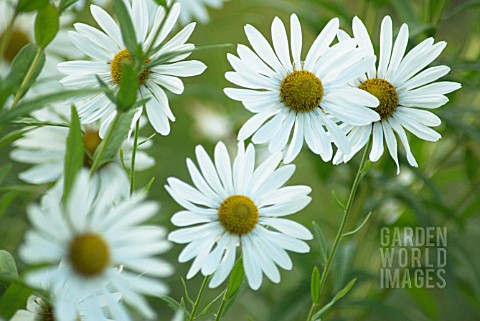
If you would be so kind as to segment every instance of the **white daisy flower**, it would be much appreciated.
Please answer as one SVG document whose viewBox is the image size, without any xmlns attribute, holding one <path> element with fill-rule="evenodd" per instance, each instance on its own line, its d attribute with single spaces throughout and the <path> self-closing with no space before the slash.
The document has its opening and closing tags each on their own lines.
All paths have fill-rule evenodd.
<svg viewBox="0 0 480 321">
<path fill-rule="evenodd" d="M 291 27 L 290 52 L 285 26 L 278 17 L 274 19 L 272 26 L 273 49 L 260 32 L 250 25 L 245 26 L 246 35 L 254 50 L 240 44 L 237 49 L 239 57 L 229 54 L 228 59 L 236 72 L 226 72 L 226 78 L 233 83 L 248 89 L 227 88 L 223 91 L 232 99 L 241 101 L 248 110 L 256 114 L 245 123 L 238 135 L 238 140 L 243 140 L 253 135 L 252 140 L 255 144 L 269 143 L 269 150 L 273 153 L 286 150 L 284 163 L 290 163 L 299 153 L 305 140 L 309 148 L 315 153 L 320 155 L 324 161 L 329 161 L 332 156 L 331 140 L 342 150 L 346 152 L 350 150 L 349 142 L 336 123 L 331 120 L 328 114 L 334 115 L 339 120 L 348 124 L 367 125 L 380 118 L 372 108 L 378 106 L 378 100 L 373 96 L 355 88 L 347 86 L 347 82 L 359 77 L 374 63 L 374 57 L 364 58 L 365 54 L 360 50 L 355 50 L 354 41 L 345 42 L 329 47 L 336 35 L 339 25 L 337 18 L 331 20 L 315 40 L 306 57 L 305 61 L 301 61 L 302 35 L 300 24 L 297 16 L 293 14 L 290 20 Z M 293 136 L 289 138 L 293 128 Z"/>
<path fill-rule="evenodd" d="M 203 23 L 208 23 L 209 19 L 207 8 L 210 7 L 217 9 L 221 8 L 225 0 L 167 0 L 167 4 L 169 7 L 173 3 L 180 3 L 182 7 L 182 10 L 180 14 L 180 22 L 183 26 L 192 21 L 197 21 Z"/>
<path fill-rule="evenodd" d="M 440 125 L 441 121 L 437 116 L 428 110 L 437 108 L 447 103 L 448 99 L 445 95 L 462 87 L 459 83 L 443 81 L 439 82 L 433 82 L 450 72 L 450 67 L 441 65 L 424 69 L 438 57 L 446 46 L 446 42 L 442 41 L 435 44 L 433 38 L 428 38 L 416 46 L 405 55 L 409 34 L 407 25 L 403 23 L 394 44 L 392 38 L 392 19 L 387 15 L 382 21 L 380 39 L 380 50 L 378 67 L 369 69 L 366 74 L 352 82 L 353 86 L 366 91 L 377 97 L 381 104 L 375 109 L 380 115 L 381 119 L 373 124 L 365 126 L 345 126 L 353 146 L 351 153 L 343 153 L 339 151 L 335 157 L 334 163 L 346 162 L 358 152 L 368 141 L 373 134 L 373 144 L 369 157 L 372 162 L 378 161 L 384 151 L 384 139 L 390 154 L 397 166 L 397 175 L 400 171 L 397 153 L 397 142 L 395 132 L 405 148 L 408 162 L 411 166 L 418 167 L 417 163 L 410 149 L 405 129 L 420 138 L 429 141 L 436 141 L 442 137 L 435 131 L 431 127 Z M 373 54 L 374 49 L 368 33 L 360 18 L 354 17 L 353 22 L 353 33 L 359 47 L 364 49 Z M 346 34 L 340 33 L 341 42 L 351 40 Z"/>
<path fill-rule="evenodd" d="M 69 32 L 70 40 L 82 52 L 95 60 L 93 61 L 80 60 L 66 62 L 58 64 L 58 70 L 67 76 L 61 80 L 63 85 L 78 88 L 94 88 L 99 87 L 97 75 L 115 91 L 118 90 L 121 77 L 121 66 L 126 61 L 133 61 L 123 41 L 119 27 L 108 13 L 99 6 L 91 5 L 91 12 L 94 18 L 104 32 L 82 23 L 74 24 L 76 31 Z M 169 121 L 175 120 L 169 104 L 165 89 L 177 94 L 181 94 L 185 88 L 179 77 L 187 77 L 201 74 L 207 66 L 198 61 L 180 61 L 189 56 L 189 53 L 182 53 L 174 56 L 165 63 L 146 69 L 138 76 L 139 84 L 139 98 L 151 98 L 146 104 L 146 113 L 154 129 L 163 135 L 167 135 L 170 131 Z M 180 13 L 180 4 L 174 4 L 167 15 L 163 6 L 155 6 L 156 10 L 153 24 L 149 27 L 153 12 L 148 9 L 147 0 L 134 0 L 131 4 L 127 1 L 127 7 L 134 25 L 137 40 L 141 43 L 143 50 L 147 50 L 153 42 L 155 47 L 163 43 L 175 24 Z M 89 123 L 102 118 L 102 125 L 100 129 L 100 136 L 104 137 L 107 129 L 116 114 L 115 106 L 104 93 L 100 93 L 92 96 L 77 98 L 73 100 L 83 123 Z M 161 56 L 195 49 L 194 45 L 185 43 L 193 31 L 196 24 L 192 23 L 187 26 L 147 59 L 145 64 Z"/>
<path fill-rule="evenodd" d="M 9 155 L 15 161 L 34 165 L 29 169 L 18 174 L 19 178 L 31 184 L 42 184 L 56 181 L 63 176 L 67 140 L 69 128 L 58 126 L 44 126 L 30 129 L 19 139 L 12 143 L 14 148 Z M 100 168 L 97 173 L 99 181 L 108 185 L 113 176 L 122 176 L 128 181 L 123 165 L 130 168 L 134 142 L 133 138 L 126 139 L 121 147 L 123 154 L 123 164 L 119 153 L 113 161 Z M 82 126 L 83 132 L 83 140 L 85 145 L 84 162 L 84 167 L 88 168 L 92 165 L 93 155 L 102 141 L 99 135 L 99 124 L 98 122 Z M 69 123 L 70 115 L 70 108 L 65 105 L 57 105 L 36 111 L 34 115 L 40 122 Z M 138 142 L 144 142 L 137 147 L 135 162 L 135 171 L 141 171 L 150 168 L 155 164 L 155 160 L 146 153 L 145 149 L 151 147 L 152 143 L 139 136 Z"/>
<path fill-rule="evenodd" d="M 281 159 L 281 153 L 271 155 L 268 159 L 255 169 L 255 148 L 251 143 L 245 151 L 243 142 L 239 143 L 237 155 L 232 166 L 226 146 L 220 141 L 215 148 L 214 163 L 208 156 L 203 147 L 197 145 L 196 152 L 199 170 L 189 158 L 187 164 L 195 188 L 175 178 L 169 178 L 166 188 L 171 195 L 185 210 L 176 213 L 172 218 L 172 223 L 179 227 L 190 226 L 169 233 L 168 239 L 177 243 L 184 244 L 188 243 L 179 256 L 179 262 L 194 260 L 186 278 L 191 278 L 200 271 L 204 275 L 210 275 L 215 272 L 208 286 L 216 287 L 226 279 L 234 265 L 237 246 L 242 248 L 243 263 L 249 286 L 253 289 L 257 289 L 261 286 L 263 273 L 274 283 L 280 282 L 280 275 L 277 265 L 289 271 L 292 267 L 292 262 L 285 250 L 301 253 L 309 253 L 309 247 L 303 240 L 312 239 L 312 234 L 304 226 L 282 217 L 300 211 L 312 200 L 308 195 L 312 189 L 306 186 L 296 186 L 280 187 L 294 174 L 295 165 L 287 165 L 277 168 Z"/>
<path fill-rule="evenodd" d="M 21 259 L 28 264 L 42 264 L 41 268 L 29 272 L 26 276 L 26 283 L 41 287 L 50 284 L 52 289 L 62 288 L 61 295 L 56 295 L 52 302 L 57 320 L 68 321 L 76 320 L 78 303 L 93 295 L 105 295 L 108 304 L 106 312 L 115 320 L 131 320 L 124 306 L 108 294 L 115 292 L 120 293 L 123 301 L 135 308 L 147 318 L 154 318 L 154 313 L 141 294 L 156 296 L 166 294 L 167 289 L 164 283 L 153 277 L 164 277 L 172 273 L 172 268 L 162 260 L 154 256 L 166 251 L 171 245 L 165 240 L 165 231 L 161 227 L 140 225 L 158 212 L 158 204 L 144 200 L 145 194 L 135 194 L 128 198 L 120 185 L 114 182 L 108 188 L 98 189 L 94 182 L 89 180 L 88 171 L 80 171 L 65 206 L 62 206 L 62 191 L 60 183 L 43 197 L 40 206 L 32 206 L 28 208 L 28 216 L 33 226 L 27 233 L 19 252 Z M 100 308 L 102 303 L 97 300 L 96 306 Z M 120 266 L 124 268 L 122 272 L 117 271 Z"/>
</svg>

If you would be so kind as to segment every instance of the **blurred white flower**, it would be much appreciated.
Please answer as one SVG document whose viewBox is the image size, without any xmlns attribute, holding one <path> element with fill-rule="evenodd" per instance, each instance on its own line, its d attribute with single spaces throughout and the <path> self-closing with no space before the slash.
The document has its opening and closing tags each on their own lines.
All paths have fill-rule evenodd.
<svg viewBox="0 0 480 321">
<path fill-rule="evenodd" d="M 447 103 L 449 99 L 444 95 L 459 89 L 461 84 L 453 82 L 433 82 L 447 74 L 451 69 L 447 66 L 436 66 L 423 70 L 438 57 L 446 46 L 446 42 L 442 41 L 434 44 L 434 38 L 428 38 L 416 46 L 405 55 L 409 36 L 408 26 L 403 23 L 394 44 L 392 38 L 392 19 L 387 15 L 382 21 L 380 39 L 380 47 L 378 67 L 373 66 L 363 75 L 351 83 L 353 87 L 362 89 L 377 97 L 381 104 L 375 109 L 380 115 L 380 119 L 371 125 L 362 126 L 354 125 L 344 127 L 353 146 L 351 153 L 338 152 L 334 159 L 334 163 L 346 162 L 354 156 L 368 141 L 373 135 L 373 144 L 369 157 L 372 162 L 377 161 L 382 155 L 384 151 L 384 139 L 390 154 L 397 166 L 397 174 L 401 172 L 398 160 L 396 132 L 405 149 L 408 162 L 411 166 L 418 167 L 417 163 L 410 149 L 405 129 L 421 139 L 429 141 L 436 141 L 442 137 L 430 127 L 441 125 L 441 119 L 427 109 L 437 108 Z M 367 30 L 361 20 L 355 16 L 353 20 L 353 34 L 359 48 L 366 50 L 370 54 L 374 54 L 374 49 Z M 340 42 L 352 40 L 343 31 L 340 35 Z"/>
<path fill-rule="evenodd" d="M 144 200 L 145 194 L 133 194 L 130 198 L 119 183 L 114 181 L 110 186 L 99 189 L 89 177 L 87 171 L 81 171 L 77 177 L 71 192 L 64 205 L 62 205 L 63 191 L 59 183 L 43 197 L 40 205 L 28 207 L 28 216 L 34 228 L 26 232 L 25 241 L 20 247 L 19 253 L 22 260 L 29 264 L 42 264 L 41 268 L 29 271 L 25 278 L 27 283 L 39 287 L 50 285 L 50 290 L 61 289 L 60 295 L 55 295 L 52 302 L 55 311 L 55 319 L 65 321 L 75 321 L 77 317 L 77 307 L 80 302 L 93 295 L 120 293 L 123 302 L 129 304 L 148 318 L 154 318 L 154 313 L 142 295 L 166 295 L 167 286 L 157 278 L 172 275 L 172 267 L 154 255 L 164 253 L 171 245 L 165 239 L 165 231 L 162 227 L 139 225 L 157 214 L 158 204 Z M 93 304 L 99 309 L 104 307 L 107 313 L 115 320 L 131 320 L 124 306 L 110 295 L 105 295 L 107 305 L 97 299 Z M 124 267 L 120 274 L 118 266 Z"/>
<path fill-rule="evenodd" d="M 238 140 L 244 140 L 253 135 L 252 140 L 255 144 L 269 143 L 269 150 L 273 153 L 285 151 L 285 164 L 293 161 L 302 148 L 304 141 L 313 152 L 320 155 L 324 161 L 329 161 L 333 154 L 331 141 L 341 150 L 348 154 L 350 145 L 344 133 L 329 115 L 335 116 L 341 122 L 354 125 L 367 125 L 380 118 L 372 108 L 378 105 L 377 98 L 361 90 L 347 85 L 349 81 L 357 78 L 374 64 L 374 56 L 366 57 L 362 50 L 355 50 L 355 41 L 346 41 L 330 47 L 339 27 L 339 21 L 336 17 L 326 25 L 309 50 L 305 60 L 301 61 L 302 41 L 301 25 L 297 17 L 294 13 L 290 20 L 291 29 L 290 50 L 285 26 L 278 17 L 274 19 L 272 26 L 273 49 L 260 32 L 249 24 L 244 28 L 253 50 L 243 45 L 237 47 L 238 57 L 228 54 L 228 59 L 235 71 L 226 73 L 226 78 L 233 83 L 247 89 L 233 88 L 225 88 L 225 93 L 231 98 L 242 102 L 246 109 L 256 114 L 244 124 L 238 135 Z"/>
<path fill-rule="evenodd" d="M 262 274 L 266 275 L 272 282 L 279 283 L 280 275 L 277 265 L 288 270 L 292 268 L 292 262 L 286 250 L 301 253 L 309 252 L 309 247 L 304 241 L 312 238 L 312 234 L 304 226 L 282 217 L 298 212 L 312 200 L 308 195 L 312 189 L 306 186 L 296 186 L 280 187 L 294 174 L 295 165 L 287 165 L 277 168 L 282 158 L 280 153 L 272 155 L 255 169 L 255 149 L 252 143 L 245 149 L 243 143 L 239 143 L 237 154 L 232 166 L 228 152 L 224 144 L 220 141 L 215 148 L 214 163 L 208 156 L 203 147 L 197 145 L 196 152 L 199 170 L 189 158 L 187 164 L 195 188 L 175 178 L 169 178 L 166 188 L 170 194 L 185 210 L 176 213 L 172 218 L 172 223 L 177 226 L 194 226 L 179 229 L 170 233 L 168 239 L 174 242 L 187 245 L 179 255 L 179 262 L 194 260 L 186 278 L 191 278 L 200 271 L 204 275 L 214 274 L 210 282 L 209 287 L 216 287 L 226 279 L 234 266 L 237 246 L 241 247 L 244 268 L 248 283 L 252 289 L 258 289 L 262 283 Z"/>
<path fill-rule="evenodd" d="M 67 76 L 61 80 L 63 85 L 76 88 L 95 88 L 99 87 L 97 76 L 101 78 L 114 92 L 118 90 L 121 77 L 121 68 L 124 61 L 134 61 L 124 43 L 119 27 L 108 13 L 100 7 L 92 5 L 91 12 L 94 18 L 104 32 L 82 23 L 74 24 L 76 31 L 69 32 L 70 40 L 82 52 L 95 60 L 93 61 L 81 60 L 64 62 L 58 65 L 58 70 Z M 174 121 L 175 117 L 171 111 L 165 89 L 180 95 L 184 89 L 183 83 L 179 77 L 187 77 L 201 74 L 207 66 L 198 61 L 180 61 L 189 56 L 189 53 L 178 53 L 193 50 L 195 45 L 185 43 L 193 31 L 196 24 L 192 23 L 187 26 L 148 58 L 146 62 L 152 61 L 161 56 L 177 53 L 165 63 L 146 69 L 138 76 L 140 98 L 151 98 L 146 104 L 146 113 L 150 122 L 156 131 L 166 136 L 170 131 L 169 121 Z M 150 10 L 146 0 L 136 0 L 131 3 L 126 2 L 135 30 L 137 41 L 141 43 L 143 50 L 147 50 L 151 45 L 155 47 L 163 43 L 173 28 L 180 13 L 180 5 L 174 4 L 167 16 L 164 7 L 156 6 L 156 12 L 153 25 L 149 26 L 150 17 L 155 11 Z M 103 92 L 90 96 L 71 99 L 76 105 L 83 124 L 102 119 L 99 136 L 104 137 L 107 129 L 116 114 L 115 106 Z"/>
<path fill-rule="evenodd" d="M 234 135 L 233 130 L 234 126 L 231 118 L 225 113 L 220 112 L 217 108 L 199 102 L 195 102 L 190 106 L 189 111 L 193 116 L 195 124 L 195 131 L 202 136 L 214 142 L 227 139 Z"/>
<path fill-rule="evenodd" d="M 66 144 L 69 128 L 60 126 L 41 126 L 27 131 L 21 138 L 12 143 L 14 147 L 9 156 L 14 160 L 33 165 L 31 168 L 18 174 L 19 178 L 31 184 L 42 184 L 56 181 L 63 176 L 66 151 Z M 94 153 L 102 140 L 99 135 L 99 124 L 97 122 L 82 126 L 85 149 L 83 164 L 87 169 L 91 166 Z M 68 124 L 70 119 L 70 106 L 59 104 L 50 107 L 46 107 L 37 111 L 33 114 L 39 122 L 50 122 L 60 124 Z M 124 170 L 119 152 L 113 161 L 99 168 L 97 174 L 99 181 L 108 186 L 113 176 L 123 176 L 127 182 L 127 175 Z M 153 145 L 151 141 L 146 141 L 140 136 L 138 142 L 145 142 L 138 146 L 135 161 L 135 170 L 140 171 L 150 168 L 155 164 L 155 160 L 144 151 Z M 123 154 L 124 165 L 130 169 L 133 150 L 134 139 L 130 138 L 124 141 L 121 147 Z"/>
<path fill-rule="evenodd" d="M 182 7 L 182 10 L 180 14 L 180 22 L 183 26 L 192 21 L 195 21 L 203 23 L 207 23 L 209 21 L 208 6 L 216 9 L 220 9 L 226 0 L 167 0 L 167 5 L 170 6 L 174 3 L 180 3 Z"/>
</svg>

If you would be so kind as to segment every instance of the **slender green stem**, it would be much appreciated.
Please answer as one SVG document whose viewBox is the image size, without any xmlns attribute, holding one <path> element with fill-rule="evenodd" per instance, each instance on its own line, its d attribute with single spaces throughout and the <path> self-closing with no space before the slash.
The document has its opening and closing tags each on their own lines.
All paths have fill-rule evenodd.
<svg viewBox="0 0 480 321">
<path fill-rule="evenodd" d="M 36 54 L 31 66 L 30 67 L 25 77 L 22 82 L 19 90 L 18 90 L 10 107 L 10 109 L 16 107 L 20 99 L 27 90 L 28 89 L 27 87 L 30 82 L 37 67 L 41 59 L 42 55 L 44 51 L 44 48 L 40 47 L 39 47 Z"/>
<path fill-rule="evenodd" d="M 131 159 L 130 174 L 129 172 L 130 180 L 130 194 L 133 194 L 135 186 L 135 168 L 136 154 L 138 145 L 138 141 L 140 122 L 140 118 L 139 118 L 136 123 L 134 134 L 133 151 L 132 149 Z"/>
<path fill-rule="evenodd" d="M 205 277 L 201 286 L 195 302 L 190 315 L 189 321 L 191 321 L 195 320 L 195 315 L 197 311 L 202 297 L 208 282 L 210 278 L 209 276 L 205 276 Z"/>
<path fill-rule="evenodd" d="M 118 123 L 121 116 L 121 112 L 117 112 L 117 113 L 114 119 L 110 125 L 105 138 L 102 142 L 99 147 L 98 153 L 95 157 L 92 165 L 90 171 L 90 176 L 94 176 L 93 175 L 98 168 L 100 164 L 99 163 L 101 160 L 106 148 L 112 137 L 114 130 Z"/>
<path fill-rule="evenodd" d="M 223 313 L 224 310 L 226 305 L 227 299 L 226 294 L 227 296 L 227 288 L 224 292 L 223 298 L 220 306 L 216 315 L 215 320 L 216 321 L 217 321 L 221 320 Z"/>
<path fill-rule="evenodd" d="M 364 171 L 365 166 L 367 162 L 367 156 L 370 149 L 371 139 L 370 139 L 365 148 L 358 170 L 351 189 L 347 203 L 345 207 L 341 223 L 339 228 L 331 250 L 328 257 L 320 279 L 320 295 L 322 292 L 322 290 L 326 282 L 327 278 L 329 272 L 336 252 L 344 230 L 355 196 Z M 318 306 L 318 302 L 313 302 L 307 318 L 307 321 L 311 320 Z"/>
<path fill-rule="evenodd" d="M 7 45 L 10 41 L 12 36 L 13 30 L 13 25 L 19 13 L 15 10 L 14 14 L 12 15 L 11 19 L 6 27 L 4 32 L 3 35 L 2 40 L 0 44 L 0 59 L 4 56 Z"/>
</svg>

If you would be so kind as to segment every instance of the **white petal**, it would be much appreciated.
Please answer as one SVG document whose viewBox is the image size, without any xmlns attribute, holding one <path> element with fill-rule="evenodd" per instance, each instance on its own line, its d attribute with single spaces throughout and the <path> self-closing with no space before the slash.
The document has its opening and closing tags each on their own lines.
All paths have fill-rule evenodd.
<svg viewBox="0 0 480 321">
<path fill-rule="evenodd" d="M 300 23 L 297 16 L 293 13 L 290 18 L 291 38 L 291 44 L 292 56 L 294 64 L 294 68 L 297 70 L 301 70 L 301 62 L 302 40 L 302 33 Z"/>
<path fill-rule="evenodd" d="M 372 149 L 370 154 L 369 157 L 372 162 L 375 162 L 382 156 L 384 148 L 383 143 L 383 133 L 381 124 L 378 122 L 373 124 L 373 140 Z"/>
<path fill-rule="evenodd" d="M 392 21 L 390 16 L 386 16 L 383 20 L 381 25 L 380 44 L 380 55 L 378 69 L 378 78 L 385 78 L 387 70 L 388 62 L 389 64 L 392 48 Z"/>
</svg>

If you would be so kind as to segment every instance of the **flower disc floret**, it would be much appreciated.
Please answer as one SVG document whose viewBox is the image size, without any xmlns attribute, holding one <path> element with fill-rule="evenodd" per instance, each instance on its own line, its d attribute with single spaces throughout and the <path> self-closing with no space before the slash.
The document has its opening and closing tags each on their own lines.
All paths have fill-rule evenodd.
<svg viewBox="0 0 480 321">
<path fill-rule="evenodd" d="M 376 97 L 379 101 L 379 106 L 374 109 L 380 116 L 382 121 L 383 120 L 387 119 L 393 115 L 397 108 L 399 103 L 399 99 L 398 94 L 394 86 L 389 82 L 383 79 L 379 78 L 373 78 L 365 81 L 360 84 L 359 88 L 368 92 Z"/>
<path fill-rule="evenodd" d="M 259 215 L 257 206 L 255 204 L 249 197 L 241 195 L 232 195 L 225 199 L 220 206 L 218 210 L 218 215 L 220 223 L 226 230 L 232 234 L 241 235 L 247 234 L 253 230 L 257 224 Z"/>
<path fill-rule="evenodd" d="M 133 65 L 134 61 L 132 57 L 127 49 L 123 49 L 115 55 L 110 67 L 111 71 L 111 75 L 114 82 L 118 85 L 120 84 L 123 64 L 126 63 Z M 138 76 L 138 82 L 143 85 L 149 77 L 151 72 L 151 70 L 147 68 L 142 71 Z M 151 59 L 147 58 L 144 64 L 150 63 Z"/>
<path fill-rule="evenodd" d="M 102 237 L 96 234 L 90 233 L 86 233 L 84 234 L 80 234 L 74 237 L 69 246 L 69 260 L 72 266 L 77 273 L 85 277 L 94 277 L 101 274 L 106 269 L 110 262 L 110 253 L 108 245 Z"/>
<path fill-rule="evenodd" d="M 39 321 L 55 321 L 53 310 L 51 305 L 47 304 L 46 304 L 42 312 L 42 319 Z"/>
<path fill-rule="evenodd" d="M 323 98 L 324 90 L 321 80 L 312 72 L 305 70 L 296 70 L 284 77 L 281 83 L 280 94 L 281 99 L 287 107 L 296 112 L 310 112 L 319 106 Z"/>
<path fill-rule="evenodd" d="M 102 141 L 102 139 L 101 139 L 98 131 L 86 131 L 83 137 L 83 141 L 85 146 L 84 155 L 84 162 L 83 162 L 85 167 L 91 167 L 92 163 L 92 160 L 96 150 Z"/>
<path fill-rule="evenodd" d="M 14 29 L 11 33 L 11 35 L 9 41 L 7 42 L 5 50 L 3 55 L 6 60 L 11 63 L 21 49 L 22 48 L 30 42 L 28 37 L 23 31 L 16 29 Z M 0 36 L 0 43 L 1 43 L 6 34 L 4 34 Z"/>
</svg>

